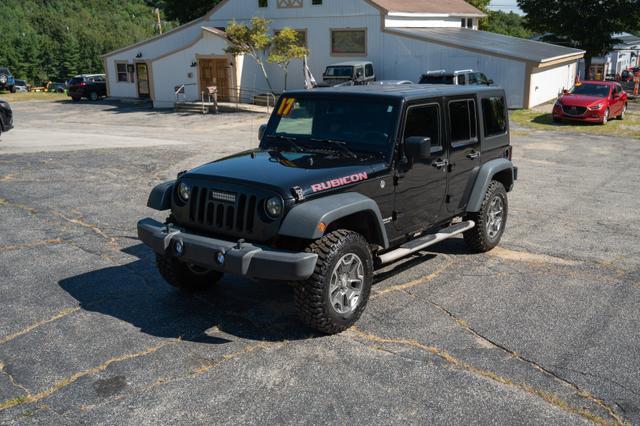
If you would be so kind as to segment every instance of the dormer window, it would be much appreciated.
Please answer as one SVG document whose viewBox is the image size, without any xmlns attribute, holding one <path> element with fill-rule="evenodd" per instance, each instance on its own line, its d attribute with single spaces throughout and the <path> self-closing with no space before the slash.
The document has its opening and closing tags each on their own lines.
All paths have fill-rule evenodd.
<svg viewBox="0 0 640 426">
<path fill-rule="evenodd" d="M 303 6 L 303 0 L 278 0 L 278 8 L 302 8 Z"/>
<path fill-rule="evenodd" d="M 461 24 L 462 28 L 466 28 L 473 29 L 473 19 L 471 18 L 462 18 L 461 20 Z"/>
<path fill-rule="evenodd" d="M 268 6 L 268 0 L 258 0 L 258 7 L 263 8 L 269 7 Z"/>
</svg>

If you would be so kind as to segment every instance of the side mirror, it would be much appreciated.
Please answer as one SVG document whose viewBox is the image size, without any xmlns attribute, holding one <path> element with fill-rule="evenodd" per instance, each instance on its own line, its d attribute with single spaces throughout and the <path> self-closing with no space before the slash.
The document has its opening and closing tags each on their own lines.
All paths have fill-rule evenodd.
<svg viewBox="0 0 640 426">
<path fill-rule="evenodd" d="M 494 80 L 488 80 L 487 84 L 489 85 L 493 85 L 494 84 Z"/>
<path fill-rule="evenodd" d="M 415 136 L 405 139 L 405 155 L 414 161 L 424 159 L 429 159 L 431 156 L 431 139 L 428 137 Z"/>
<path fill-rule="evenodd" d="M 258 140 L 261 141 L 266 131 L 268 125 L 264 124 L 260 126 L 258 130 Z"/>
</svg>

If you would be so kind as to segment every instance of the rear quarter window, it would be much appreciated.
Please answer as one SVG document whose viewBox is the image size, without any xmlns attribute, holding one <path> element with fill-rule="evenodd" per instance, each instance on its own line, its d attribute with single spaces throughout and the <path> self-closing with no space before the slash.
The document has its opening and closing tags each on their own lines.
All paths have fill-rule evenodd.
<svg viewBox="0 0 640 426">
<path fill-rule="evenodd" d="M 485 137 L 500 135 L 507 133 L 507 122 L 508 124 L 506 104 L 504 97 L 491 97 L 489 98 L 482 99 L 482 105 L 484 124 Z"/>
</svg>

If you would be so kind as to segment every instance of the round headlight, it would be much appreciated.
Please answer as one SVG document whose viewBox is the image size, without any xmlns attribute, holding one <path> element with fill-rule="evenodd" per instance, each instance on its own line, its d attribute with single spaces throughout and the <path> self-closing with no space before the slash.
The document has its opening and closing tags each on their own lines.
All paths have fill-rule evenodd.
<svg viewBox="0 0 640 426">
<path fill-rule="evenodd" d="M 190 186 L 183 182 L 181 182 L 178 187 L 178 194 L 181 200 L 186 202 L 190 200 L 191 190 Z"/>
<path fill-rule="evenodd" d="M 281 197 L 277 196 L 270 198 L 266 201 L 265 205 L 265 209 L 268 215 L 272 218 L 277 218 L 281 216 L 283 212 L 284 206 L 283 201 Z"/>
</svg>

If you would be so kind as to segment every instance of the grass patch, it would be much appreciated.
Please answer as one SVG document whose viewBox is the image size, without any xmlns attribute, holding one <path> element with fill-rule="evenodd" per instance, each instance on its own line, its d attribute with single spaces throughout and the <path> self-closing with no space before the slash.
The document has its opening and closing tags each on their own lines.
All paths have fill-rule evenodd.
<svg viewBox="0 0 640 426">
<path fill-rule="evenodd" d="M 554 123 L 551 114 L 532 110 L 515 110 L 510 115 L 511 121 L 523 127 L 535 130 L 540 130 L 570 133 L 583 133 L 599 135 L 630 137 L 640 139 L 640 111 L 634 110 L 628 111 L 624 120 L 617 120 L 613 119 L 605 126 L 597 124 L 574 122 L 570 122 Z"/>
<path fill-rule="evenodd" d="M 42 92 L 37 92 L 17 93 L 13 94 L 8 92 L 0 92 L 0 99 L 12 103 L 28 101 L 50 101 L 63 100 L 70 99 L 66 93 Z"/>
</svg>

